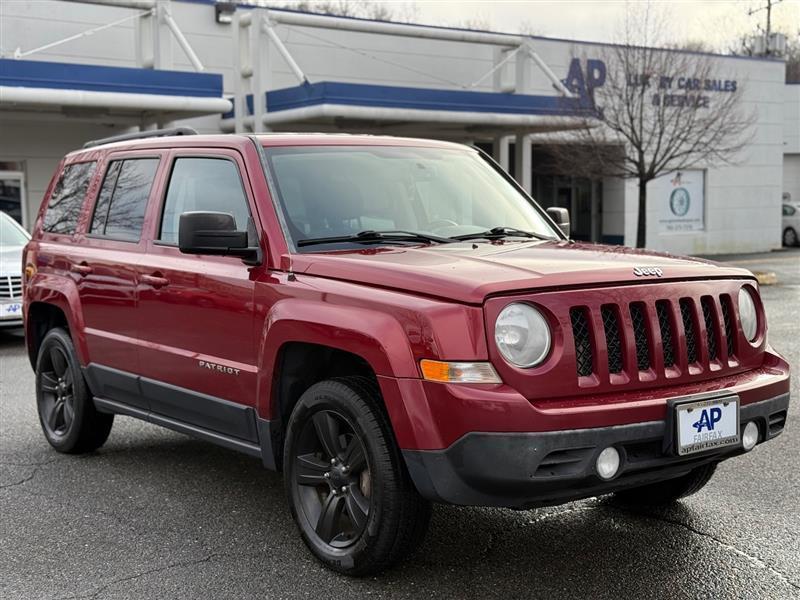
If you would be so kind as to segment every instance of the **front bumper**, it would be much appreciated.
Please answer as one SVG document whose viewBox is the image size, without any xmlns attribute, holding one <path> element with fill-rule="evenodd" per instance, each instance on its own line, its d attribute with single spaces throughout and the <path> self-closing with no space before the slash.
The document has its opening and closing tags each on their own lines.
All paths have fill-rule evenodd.
<svg viewBox="0 0 800 600">
<path fill-rule="evenodd" d="M 421 494 L 431 500 L 453 504 L 525 508 L 561 503 L 680 476 L 703 464 L 721 461 L 744 452 L 741 445 L 680 457 L 671 452 L 665 440 L 673 439 L 666 420 L 584 429 L 522 433 L 470 432 L 444 450 L 402 450 L 411 477 Z M 760 430 L 759 443 L 770 440 L 781 433 L 785 425 L 790 394 L 784 393 L 772 398 L 744 405 L 740 409 L 740 429 L 747 421 L 755 420 Z M 620 451 L 621 465 L 618 474 L 609 481 L 601 480 L 595 471 L 595 462 L 602 449 L 613 445 Z"/>
</svg>

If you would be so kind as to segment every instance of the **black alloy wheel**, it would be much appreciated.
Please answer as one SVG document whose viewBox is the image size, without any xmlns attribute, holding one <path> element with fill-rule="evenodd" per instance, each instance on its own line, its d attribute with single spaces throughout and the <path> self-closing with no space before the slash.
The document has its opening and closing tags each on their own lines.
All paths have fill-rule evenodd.
<svg viewBox="0 0 800 600">
<path fill-rule="evenodd" d="M 47 353 L 40 360 L 40 392 L 38 402 L 43 424 L 49 434 L 56 438 L 64 437 L 69 431 L 75 417 L 74 398 L 74 383 L 67 356 L 61 347 L 52 344 Z"/>
<path fill-rule="evenodd" d="M 365 527 L 370 513 L 371 479 L 365 449 L 345 415 L 333 410 L 319 410 L 305 423 L 298 442 L 298 453 L 295 457 L 294 481 L 303 512 L 321 541 L 335 548 L 344 548 L 353 544 L 361 535 Z"/>
<path fill-rule="evenodd" d="M 102 446 L 109 436 L 115 416 L 97 411 L 91 394 L 86 384 L 72 340 L 68 332 L 60 328 L 53 328 L 46 334 L 40 345 L 36 366 L 36 395 L 39 418 L 44 435 L 52 447 L 63 453 L 76 453 L 89 452 Z"/>
<path fill-rule="evenodd" d="M 283 455 L 283 468 L 289 507 L 304 542 L 317 559 L 334 571 L 353 576 L 373 574 L 388 568 L 413 552 L 423 540 L 431 514 L 431 504 L 420 496 L 411 480 L 395 438 L 377 383 L 370 377 L 351 376 L 317 382 L 304 392 L 293 408 L 287 424 Z"/>
</svg>

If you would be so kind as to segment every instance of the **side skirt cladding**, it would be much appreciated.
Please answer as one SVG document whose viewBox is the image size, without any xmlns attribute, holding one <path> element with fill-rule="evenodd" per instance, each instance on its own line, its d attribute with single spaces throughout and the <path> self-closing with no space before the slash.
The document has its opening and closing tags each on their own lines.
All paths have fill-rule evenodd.
<svg viewBox="0 0 800 600">
<path fill-rule="evenodd" d="M 271 440 L 273 428 L 270 421 L 258 418 L 254 408 L 119 370 L 91 363 L 84 370 L 84 376 L 93 395 L 96 407 L 101 411 L 130 416 L 253 456 L 260 457 L 266 467 L 274 470 L 276 466 Z"/>
</svg>

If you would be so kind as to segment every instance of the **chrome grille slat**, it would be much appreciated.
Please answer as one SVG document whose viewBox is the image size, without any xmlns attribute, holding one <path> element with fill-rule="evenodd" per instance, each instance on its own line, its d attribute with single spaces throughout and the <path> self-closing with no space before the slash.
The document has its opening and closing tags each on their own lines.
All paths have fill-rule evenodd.
<svg viewBox="0 0 800 600">
<path fill-rule="evenodd" d="M 14 299 L 21 298 L 22 294 L 22 285 L 21 276 L 0 275 L 0 298 L 7 299 Z"/>
</svg>

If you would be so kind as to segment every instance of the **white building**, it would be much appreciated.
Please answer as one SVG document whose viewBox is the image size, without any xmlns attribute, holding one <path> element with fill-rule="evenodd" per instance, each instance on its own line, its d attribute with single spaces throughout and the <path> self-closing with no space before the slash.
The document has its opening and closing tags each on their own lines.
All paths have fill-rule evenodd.
<svg viewBox="0 0 800 600">
<path fill-rule="evenodd" d="M 587 89 L 604 84 L 603 44 L 306 15 L 290 11 L 269 11 L 241 5 L 232 14 L 221 12 L 212 0 L 116 0 L 115 6 L 54 0 L 1 0 L 0 5 L 0 208 L 18 216 L 29 227 L 60 156 L 89 140 L 133 129 L 186 123 L 203 132 L 267 130 L 359 132 L 434 137 L 477 144 L 492 152 L 544 206 L 563 205 L 571 210 L 575 238 L 634 245 L 637 197 L 635 183 L 609 177 L 592 181 L 554 172 L 548 165 L 546 133 L 570 127 L 582 109 L 582 91 L 573 85 L 577 74 Z M 647 245 L 652 248 L 692 254 L 762 251 L 780 246 L 781 196 L 800 198 L 800 85 L 784 84 L 784 62 L 776 60 L 715 56 L 718 81 L 734 83 L 745 108 L 755 116 L 751 141 L 732 166 L 703 168 L 669 175 L 650 184 Z M 708 92 L 709 110 L 713 110 L 714 94 L 727 93 L 724 88 Z"/>
</svg>

